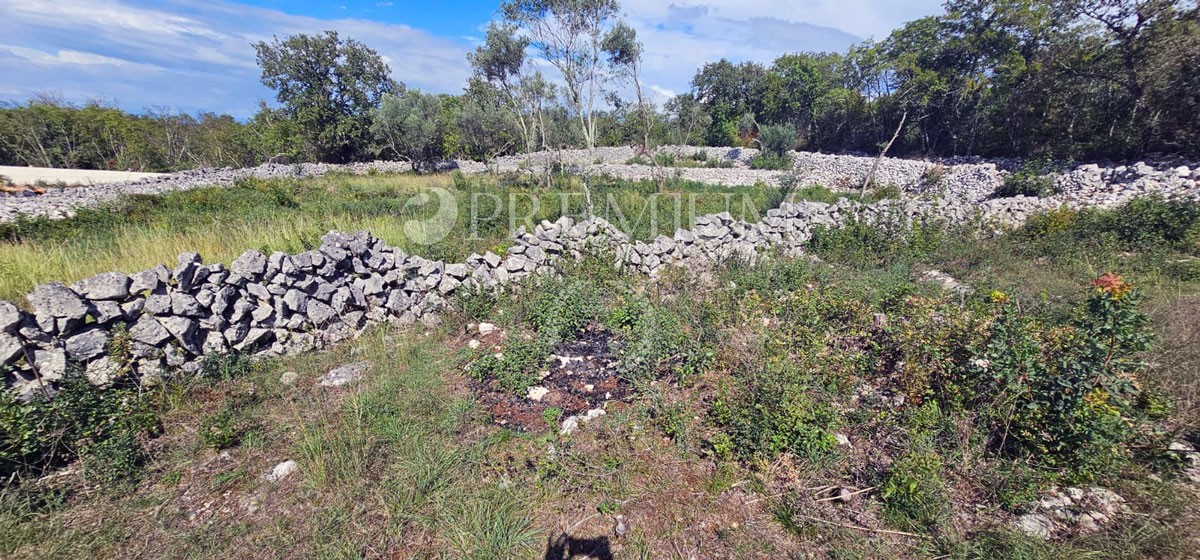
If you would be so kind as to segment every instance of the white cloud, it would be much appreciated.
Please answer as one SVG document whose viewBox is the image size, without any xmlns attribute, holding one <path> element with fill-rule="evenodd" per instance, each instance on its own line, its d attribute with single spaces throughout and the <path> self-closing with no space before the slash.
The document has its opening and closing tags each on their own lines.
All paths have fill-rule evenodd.
<svg viewBox="0 0 1200 560">
<path fill-rule="evenodd" d="M 81 97 L 101 94 L 118 97 L 125 106 L 170 105 L 186 110 L 208 109 L 246 116 L 254 110 L 257 98 L 272 98 L 274 94 L 261 85 L 252 43 L 297 33 L 318 33 L 331 29 L 376 49 L 390 63 L 394 78 L 416 88 L 437 92 L 459 92 L 470 72 L 464 55 L 470 46 L 455 39 L 439 37 L 409 26 L 349 18 L 324 20 L 231 3 L 183 0 L 170 4 L 142 4 L 143 0 L 5 0 L 0 1 L 0 35 L 10 48 L 0 50 L 0 68 L 14 89 L 29 94 L 50 89 L 72 98 L 77 91 L 93 89 Z M 146 74 L 153 69 L 173 73 L 171 79 L 154 81 Z"/>
</svg>

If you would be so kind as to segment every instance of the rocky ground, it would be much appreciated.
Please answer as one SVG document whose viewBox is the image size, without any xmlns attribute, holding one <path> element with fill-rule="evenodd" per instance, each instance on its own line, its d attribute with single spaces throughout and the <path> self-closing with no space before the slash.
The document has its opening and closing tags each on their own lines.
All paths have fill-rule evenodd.
<svg viewBox="0 0 1200 560">
<path fill-rule="evenodd" d="M 468 172 L 535 173 L 558 164 L 582 173 L 602 174 L 632 180 L 676 178 L 712 184 L 739 186 L 777 182 L 784 172 L 749 169 L 749 164 L 758 150 L 735 148 L 705 148 L 670 146 L 658 150 L 698 165 L 716 161 L 729 167 L 668 167 L 628 163 L 639 155 L 632 147 L 597 148 L 594 152 L 569 150 L 501 157 L 487 164 L 473 161 L 446 162 L 441 169 Z M 266 164 L 252 168 L 199 169 L 132 181 L 75 188 L 48 188 L 42 195 L 26 191 L 0 196 L 0 222 L 11 221 L 20 215 L 59 218 L 73 216 L 74 209 L 112 200 L 124 194 L 152 194 L 218 185 L 229 185 L 239 180 L 320 176 L 333 172 L 364 174 L 370 172 L 405 172 L 411 168 L 406 162 L 375 162 L 344 165 L 316 164 Z M 1079 205 L 1113 205 L 1141 195 L 1158 194 L 1167 197 L 1200 198 L 1200 166 L 1140 163 L 1108 167 L 1092 164 L 1078 166 L 1054 178 L 1060 194 L 1039 201 L 1038 206 Z M 885 158 L 874 173 L 873 184 L 895 186 L 914 198 L 951 200 L 972 203 L 988 200 L 1004 182 L 1009 162 L 948 161 L 944 162 Z M 857 191 L 875 162 L 873 157 L 794 152 L 795 171 L 803 186 L 821 185 L 834 190 Z"/>
</svg>

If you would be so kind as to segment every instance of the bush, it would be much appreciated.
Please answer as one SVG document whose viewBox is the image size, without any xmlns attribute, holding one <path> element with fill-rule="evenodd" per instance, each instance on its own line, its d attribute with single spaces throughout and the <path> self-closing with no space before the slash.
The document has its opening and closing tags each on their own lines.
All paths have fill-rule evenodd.
<svg viewBox="0 0 1200 560">
<path fill-rule="evenodd" d="M 493 378 L 499 387 L 514 394 L 523 395 L 538 379 L 536 372 L 545 366 L 553 345 L 540 338 L 531 340 L 510 336 L 499 356 L 490 353 L 482 356 L 472 362 L 468 367 L 470 375 L 481 382 Z"/>
<path fill-rule="evenodd" d="M 936 221 L 918 222 L 909 227 L 897 217 L 874 224 L 856 220 L 848 222 L 838 229 L 819 225 L 813 228 L 809 249 L 824 260 L 857 266 L 877 268 L 899 261 L 921 260 L 930 256 L 936 251 L 946 237 L 944 224 Z"/>
<path fill-rule="evenodd" d="M 832 431 L 837 427 L 838 415 L 827 400 L 813 395 L 807 386 L 796 381 L 792 373 L 772 369 L 767 366 L 757 374 L 739 377 L 739 389 L 727 391 L 712 403 L 711 412 L 713 419 L 726 433 L 738 455 L 745 459 L 771 459 L 778 454 L 786 452 L 802 457 L 814 458 L 824 455 L 835 447 L 836 441 Z"/>
<path fill-rule="evenodd" d="M 142 467 L 148 456 L 132 430 L 120 430 L 108 437 L 87 446 L 83 453 L 83 472 L 86 479 L 91 483 L 103 486 L 111 486 L 136 481 L 140 476 Z"/>
<path fill-rule="evenodd" d="M 126 472 L 126 466 L 137 464 L 138 434 L 157 430 L 157 419 L 144 396 L 133 390 L 121 388 L 101 388 L 93 386 L 82 375 L 70 374 L 60 384 L 58 393 L 52 400 L 27 403 L 19 401 L 8 391 L 0 393 L 0 476 L 6 479 L 15 474 L 39 474 L 78 458 L 90 456 L 92 468 L 104 480 L 113 472 Z M 101 466 L 107 459 L 121 463 L 110 471 Z"/>
<path fill-rule="evenodd" d="M 749 164 L 751 169 L 762 170 L 787 170 L 793 167 L 792 158 L 788 155 L 778 155 L 762 152 L 752 158 Z"/>
<path fill-rule="evenodd" d="M 889 523 L 902 529 L 923 531 L 935 528 L 945 520 L 950 510 L 943 481 L 940 474 L 942 467 L 941 459 L 935 452 L 927 450 L 913 450 L 899 458 L 891 467 L 881 489 L 881 495 Z"/>
<path fill-rule="evenodd" d="M 1057 170 L 1056 166 L 1051 158 L 1043 156 L 1026 161 L 1019 170 L 1005 178 L 1004 184 L 993 193 L 993 198 L 1004 198 L 1018 196 L 1041 197 L 1051 196 L 1058 193 L 1056 189 L 1054 174 Z"/>
<path fill-rule="evenodd" d="M 758 141 L 763 151 L 770 155 L 781 159 L 785 157 L 789 151 L 795 147 L 797 140 L 797 133 L 794 127 L 788 124 L 770 125 L 761 128 Z"/>
<path fill-rule="evenodd" d="M 1200 203 L 1183 200 L 1166 200 L 1160 197 L 1146 197 L 1132 200 L 1115 209 L 1088 209 L 1078 210 L 1063 208 L 1033 216 L 1018 233 L 1019 237 L 1041 243 L 1044 249 L 1063 251 L 1076 250 L 1089 250 L 1109 244 L 1117 251 L 1157 251 L 1166 249 L 1200 255 Z"/>
<path fill-rule="evenodd" d="M 1142 409 L 1141 389 L 1137 376 L 1143 366 L 1138 356 L 1150 347 L 1147 318 L 1137 310 L 1141 295 L 1117 275 L 1107 274 L 1094 281 L 1091 292 L 1070 321 L 1054 321 L 1023 314 L 1005 293 L 993 292 L 989 308 L 981 309 L 979 315 L 949 306 L 927 305 L 907 308 L 908 318 L 889 327 L 889 339 L 881 342 L 893 353 L 887 363 L 904 364 L 901 377 L 911 397 L 932 399 L 947 410 L 977 412 L 977 426 L 988 435 L 990 448 L 1005 457 L 1027 461 L 1045 471 L 1075 481 L 1089 481 L 1130 458 L 1132 445 L 1147 414 Z"/>
</svg>

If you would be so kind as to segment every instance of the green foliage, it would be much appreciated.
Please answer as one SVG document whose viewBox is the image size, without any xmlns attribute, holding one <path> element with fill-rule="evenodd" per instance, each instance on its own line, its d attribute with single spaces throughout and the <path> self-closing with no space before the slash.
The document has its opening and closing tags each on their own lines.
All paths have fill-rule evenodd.
<svg viewBox="0 0 1200 560">
<path fill-rule="evenodd" d="M 942 462 L 940 457 L 932 451 L 912 450 L 895 461 L 880 488 L 880 493 L 889 522 L 902 529 L 926 531 L 936 528 L 948 517 L 950 509 L 945 491 L 945 484 L 941 478 Z"/>
<path fill-rule="evenodd" d="M 794 127 L 788 124 L 767 125 L 760 129 L 760 133 L 758 141 L 764 152 L 782 161 L 789 151 L 795 148 L 797 140 L 797 134 Z"/>
<path fill-rule="evenodd" d="M 609 328 L 620 335 L 618 346 L 620 372 L 623 377 L 637 383 L 648 382 L 666 375 L 672 375 L 683 380 L 700 372 L 712 362 L 714 355 L 712 348 L 714 332 L 706 332 L 704 324 L 696 324 L 675 309 L 663 305 L 653 304 L 641 297 L 632 296 L 613 308 L 605 320 Z"/>
<path fill-rule="evenodd" d="M 1118 251 L 1141 252 L 1175 251 L 1190 254 L 1200 254 L 1200 204 L 1181 200 L 1168 200 L 1158 197 L 1147 197 L 1132 200 L 1117 208 L 1108 210 L 1090 208 L 1079 210 L 1064 208 L 1034 216 L 1017 232 L 1019 236 L 1037 244 L 1036 250 L 1060 252 L 1093 251 L 1098 248 L 1109 247 Z"/>
<path fill-rule="evenodd" d="M 347 162 L 366 157 L 370 139 L 370 114 L 386 95 L 400 88 L 390 77 L 390 69 L 377 52 L 352 39 L 342 39 L 332 30 L 319 35 L 297 34 L 269 42 L 261 41 L 254 44 L 263 84 L 276 92 L 277 100 L 283 104 L 288 117 L 296 123 L 311 155 L 320 161 Z"/>
<path fill-rule="evenodd" d="M 252 352 L 230 352 L 223 354 L 211 354 L 204 356 L 201 362 L 199 372 L 200 377 L 213 381 L 221 381 L 242 378 L 257 370 L 259 366 L 254 362 Z"/>
<path fill-rule="evenodd" d="M 442 103 L 438 96 L 421 92 L 415 89 L 408 89 L 398 95 L 387 93 L 381 98 L 379 107 L 372 111 L 370 129 L 380 152 L 409 161 L 414 171 L 429 169 L 443 154 L 440 148 L 444 145 L 439 139 L 439 115 Z"/>
<path fill-rule="evenodd" d="M 140 476 L 142 467 L 148 456 L 133 431 L 122 430 L 115 433 L 110 437 L 97 441 L 85 447 L 83 455 L 83 472 L 86 479 L 90 482 L 104 487 L 108 487 L 136 481 Z"/>
<path fill-rule="evenodd" d="M 838 414 L 819 393 L 794 377 L 796 373 L 789 371 L 775 371 L 766 368 L 748 375 L 739 376 L 743 385 L 736 390 L 730 390 L 713 402 L 710 412 L 714 421 L 725 430 L 738 455 L 746 459 L 770 459 L 780 453 L 791 453 L 801 457 L 818 458 L 830 452 L 836 444 L 833 432 L 838 422 Z"/>
<path fill-rule="evenodd" d="M 552 428 L 557 427 L 559 421 L 563 415 L 563 411 L 561 408 L 553 407 L 548 407 L 542 411 L 542 418 L 545 423 Z"/>
<path fill-rule="evenodd" d="M 536 339 L 515 338 L 509 337 L 499 355 L 488 353 L 471 362 L 468 369 L 471 376 L 481 381 L 494 379 L 499 387 L 514 394 L 523 395 L 528 388 L 538 381 L 537 372 L 546 366 L 553 347 L 548 341 L 540 338 Z"/>
<path fill-rule="evenodd" d="M 237 446 L 251 430 L 255 429 L 256 425 L 250 416 L 250 409 L 258 400 L 254 393 L 234 395 L 224 401 L 219 409 L 202 417 L 199 426 L 199 435 L 201 443 L 210 448 L 220 450 Z"/>
<path fill-rule="evenodd" d="M 919 222 L 910 227 L 902 223 L 901 218 L 883 219 L 875 225 L 856 220 L 851 221 L 839 228 L 830 228 L 819 225 L 813 228 L 809 249 L 823 259 L 863 267 L 878 267 L 898 261 L 919 260 L 928 256 L 937 248 L 946 236 L 945 224 L 934 221 Z"/>
<path fill-rule="evenodd" d="M 1054 174 L 1058 169 L 1052 159 L 1043 156 L 1026 161 L 1018 171 L 1006 177 L 1002 186 L 998 187 L 992 195 L 996 198 L 1020 196 L 1037 197 L 1046 197 L 1057 194 Z"/>
<path fill-rule="evenodd" d="M 132 389 L 95 387 L 80 375 L 70 375 L 60 384 L 58 394 L 52 399 L 26 403 L 17 400 L 10 391 L 0 394 L 0 476 L 37 474 L 80 457 L 86 458 L 89 472 L 95 473 L 97 481 L 104 482 L 132 474 L 144 458 L 137 435 L 157 430 L 157 420 L 145 398 Z"/>
<path fill-rule="evenodd" d="M 600 313 L 600 301 L 596 289 L 590 282 L 583 280 L 562 280 L 554 279 L 541 282 L 531 289 L 532 293 L 521 309 L 524 317 L 540 335 L 554 341 L 569 340 L 573 338 L 591 321 Z"/>
<path fill-rule="evenodd" d="M 763 151 L 750 160 L 749 164 L 751 169 L 762 170 L 789 170 L 793 168 L 793 162 L 790 155 L 785 154 L 779 155 Z"/>
<path fill-rule="evenodd" d="M 969 365 L 980 380 L 989 380 L 990 388 L 978 387 L 978 392 L 999 390 L 1012 401 L 998 403 L 1000 412 L 1008 404 L 1008 415 L 991 419 L 999 447 L 1005 452 L 1028 455 L 1035 461 L 1079 479 L 1090 480 L 1129 458 L 1128 446 L 1135 435 L 1131 424 L 1139 415 L 1136 406 L 1140 389 L 1135 378 L 1142 366 L 1138 356 L 1150 346 L 1146 317 L 1137 311 L 1141 295 L 1116 275 L 1107 275 L 1096 281 L 1096 288 L 1081 307 L 1075 320 L 1067 325 L 1044 326 L 1020 316 L 1000 296 L 996 296 L 1000 309 L 978 357 Z"/>
</svg>

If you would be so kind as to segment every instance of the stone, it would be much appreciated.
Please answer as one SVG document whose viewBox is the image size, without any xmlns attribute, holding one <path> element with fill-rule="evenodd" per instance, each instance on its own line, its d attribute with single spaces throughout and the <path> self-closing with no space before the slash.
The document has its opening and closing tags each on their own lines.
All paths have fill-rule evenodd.
<svg viewBox="0 0 1200 560">
<path fill-rule="evenodd" d="M 309 319 L 315 325 L 322 326 L 336 317 L 336 313 L 333 308 L 319 300 L 311 299 L 307 303 L 307 308 L 306 312 Z"/>
<path fill-rule="evenodd" d="M 307 309 L 308 299 L 307 295 L 301 291 L 296 289 L 289 289 L 283 297 L 282 300 L 289 310 L 295 313 L 306 313 Z"/>
<path fill-rule="evenodd" d="M 170 296 L 163 294 L 151 294 L 145 298 L 144 312 L 155 315 L 163 315 L 168 314 L 171 310 L 171 301 Z"/>
<path fill-rule="evenodd" d="M 131 281 L 128 289 L 131 294 L 141 294 L 145 292 L 153 292 L 157 290 L 162 286 L 163 280 L 158 270 L 148 270 L 133 274 L 130 278 Z"/>
<path fill-rule="evenodd" d="M 269 482 L 280 482 L 282 481 L 298 470 L 298 463 L 293 460 L 287 460 L 276 465 L 273 470 L 262 477 Z"/>
<path fill-rule="evenodd" d="M 171 334 L 162 324 L 151 315 L 144 314 L 129 328 L 128 332 L 131 339 L 152 346 L 159 346 L 170 338 Z"/>
<path fill-rule="evenodd" d="M 6 332 L 10 333 L 15 332 L 16 328 L 20 325 L 22 318 L 20 310 L 12 303 L 5 301 L 0 301 L 0 332 Z"/>
<path fill-rule="evenodd" d="M 180 292 L 173 292 L 170 294 L 171 312 L 176 315 L 187 317 L 200 317 L 205 315 L 204 308 L 196 298 L 188 294 Z"/>
<path fill-rule="evenodd" d="M 161 324 L 180 344 L 185 349 L 193 354 L 198 355 L 202 353 L 200 344 L 197 340 L 198 324 L 195 320 L 184 317 L 173 316 L 169 316 L 158 319 Z"/>
<path fill-rule="evenodd" d="M 317 386 L 324 387 L 340 387 L 357 381 L 363 377 L 370 369 L 372 364 L 368 361 L 363 361 L 334 368 L 318 379 Z"/>
<path fill-rule="evenodd" d="M 27 299 L 34 309 L 35 314 L 58 318 L 80 320 L 87 314 L 87 307 L 79 296 L 61 282 L 54 282 L 37 286 L 32 293 L 28 295 Z"/>
<path fill-rule="evenodd" d="M 478 331 L 481 336 L 485 336 L 495 331 L 496 327 L 493 323 L 481 322 L 478 326 Z"/>
<path fill-rule="evenodd" d="M 583 425 L 592 420 L 606 415 L 606 410 L 598 408 L 592 409 L 583 415 L 573 415 L 565 419 L 560 430 L 560 434 L 567 436 L 572 435 L 577 432 Z"/>
<path fill-rule="evenodd" d="M 64 350 L 56 348 L 51 349 L 40 349 L 34 350 L 33 355 L 34 365 L 38 374 L 43 380 L 50 381 L 61 379 L 66 373 L 66 354 Z"/>
<path fill-rule="evenodd" d="M 1013 523 L 1013 528 L 1022 533 L 1029 536 L 1042 539 L 1048 539 L 1055 533 L 1055 523 L 1048 516 L 1037 513 L 1027 513 L 1016 518 Z"/>
<path fill-rule="evenodd" d="M 540 402 L 549 392 L 548 388 L 540 386 L 533 386 L 528 388 L 526 398 L 530 400 Z"/>
<path fill-rule="evenodd" d="M 24 349 L 20 340 L 11 334 L 0 332 L 0 366 L 8 365 L 24 355 Z"/>
<path fill-rule="evenodd" d="M 76 292 L 85 298 L 93 300 L 122 300 L 130 295 L 129 288 L 131 284 L 131 277 L 119 272 L 107 272 L 80 281 L 73 287 Z"/>
<path fill-rule="evenodd" d="M 292 371 L 285 371 L 281 376 L 279 380 L 280 384 L 285 385 L 292 385 L 298 380 L 299 376 L 298 372 Z"/>
<path fill-rule="evenodd" d="M 65 341 L 65 350 L 72 359 L 79 361 L 85 361 L 104 353 L 109 340 L 108 334 L 102 329 L 98 327 L 93 327 L 71 337 Z"/>
<path fill-rule="evenodd" d="M 98 359 L 88 364 L 85 370 L 85 375 L 91 384 L 97 386 L 105 386 L 109 385 L 121 375 L 122 371 L 121 365 L 109 357 L 105 356 Z"/>
</svg>

